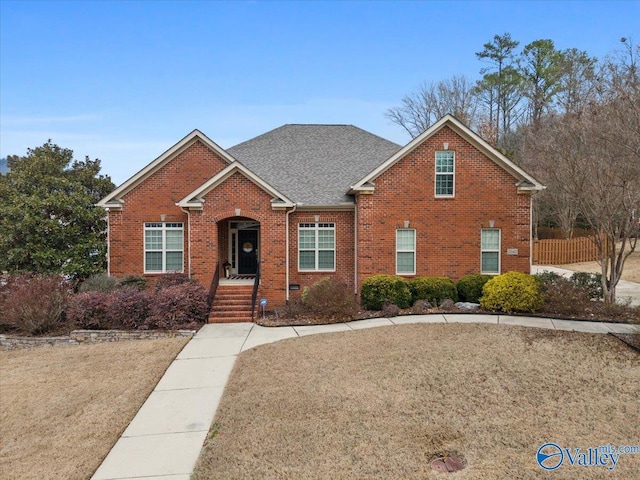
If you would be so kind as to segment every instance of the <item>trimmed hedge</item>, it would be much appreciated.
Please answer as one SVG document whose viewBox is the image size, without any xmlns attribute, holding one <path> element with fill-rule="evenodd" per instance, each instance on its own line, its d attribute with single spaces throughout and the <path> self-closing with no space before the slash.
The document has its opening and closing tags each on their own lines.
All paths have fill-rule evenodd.
<svg viewBox="0 0 640 480">
<path fill-rule="evenodd" d="M 533 276 L 519 272 L 510 272 L 497 276 L 487 282 L 483 288 L 483 295 L 480 300 L 481 307 L 491 311 L 501 311 L 509 313 L 516 312 L 528 312 L 532 313 L 539 309 L 544 303 L 544 298 L 541 292 L 539 282 Z"/>
<path fill-rule="evenodd" d="M 401 308 L 408 308 L 411 304 L 412 296 L 408 283 L 404 278 L 393 275 L 383 274 L 379 274 L 367 278 L 363 280 L 361 291 L 361 300 L 364 307 L 369 310 L 381 310 L 383 303 L 389 303 L 394 304 Z"/>
<path fill-rule="evenodd" d="M 412 295 L 412 304 L 419 300 L 426 300 L 432 304 L 438 306 L 446 299 L 457 301 L 458 297 L 458 293 L 455 284 L 449 278 L 443 277 L 432 277 L 427 276 L 423 277 L 416 277 L 409 281 L 409 285 Z"/>
<path fill-rule="evenodd" d="M 477 274 L 471 274 L 463 277 L 459 280 L 456 287 L 460 301 L 478 303 L 482 295 L 483 286 L 494 276 Z"/>
</svg>

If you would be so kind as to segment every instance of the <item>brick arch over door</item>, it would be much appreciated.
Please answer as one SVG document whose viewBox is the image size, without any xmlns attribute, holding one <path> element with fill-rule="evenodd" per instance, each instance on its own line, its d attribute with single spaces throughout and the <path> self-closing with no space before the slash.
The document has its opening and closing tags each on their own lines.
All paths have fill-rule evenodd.
<svg viewBox="0 0 640 480">
<path fill-rule="evenodd" d="M 246 211 L 241 209 L 228 210 L 230 211 L 221 212 L 216 215 L 212 216 L 212 221 L 217 223 L 224 220 L 227 220 L 234 217 L 242 217 L 257 221 L 261 224 L 264 223 L 265 219 L 264 215 L 260 214 L 256 214 L 250 211 Z"/>
</svg>

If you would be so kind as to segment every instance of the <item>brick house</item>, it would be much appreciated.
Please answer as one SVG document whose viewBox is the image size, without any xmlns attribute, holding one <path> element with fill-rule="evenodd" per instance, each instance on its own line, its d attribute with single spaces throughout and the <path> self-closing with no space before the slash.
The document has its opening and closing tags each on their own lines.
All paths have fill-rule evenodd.
<svg viewBox="0 0 640 480">
<path fill-rule="evenodd" d="M 108 211 L 109 274 L 114 276 L 141 275 L 149 277 L 165 272 L 180 271 L 209 287 L 218 268 L 222 284 L 253 282 L 259 267 L 259 297 L 267 299 L 270 307 L 280 305 L 300 294 L 303 288 L 326 276 L 340 277 L 358 293 L 362 279 L 379 272 L 407 276 L 446 276 L 455 280 L 470 273 L 496 274 L 513 270 L 530 272 L 531 198 L 544 187 L 452 116 L 446 116 L 403 147 L 350 125 L 286 125 L 225 150 L 196 129 L 98 203 Z"/>
</svg>

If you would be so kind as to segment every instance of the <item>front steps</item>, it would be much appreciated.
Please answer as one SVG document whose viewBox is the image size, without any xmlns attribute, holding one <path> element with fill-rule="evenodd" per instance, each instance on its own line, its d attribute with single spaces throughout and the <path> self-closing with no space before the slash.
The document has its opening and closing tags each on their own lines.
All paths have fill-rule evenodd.
<svg viewBox="0 0 640 480">
<path fill-rule="evenodd" d="M 219 285 L 217 290 L 209 316 L 208 323 L 214 323 L 252 322 L 251 301 L 253 289 L 253 285 Z"/>
</svg>

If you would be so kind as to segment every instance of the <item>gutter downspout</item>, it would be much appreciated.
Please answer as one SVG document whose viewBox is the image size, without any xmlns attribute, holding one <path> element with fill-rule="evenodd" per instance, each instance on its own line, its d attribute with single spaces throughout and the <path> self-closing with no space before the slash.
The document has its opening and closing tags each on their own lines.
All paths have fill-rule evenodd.
<svg viewBox="0 0 640 480">
<path fill-rule="evenodd" d="M 191 267 L 191 229 L 190 212 L 189 210 L 185 210 L 183 207 L 179 207 L 182 212 L 187 214 L 188 232 L 188 259 L 187 257 L 188 263 L 188 277 L 190 280 L 192 276 Z"/>
<path fill-rule="evenodd" d="M 106 253 L 107 259 L 107 276 L 111 277 L 110 268 L 111 263 L 110 258 L 110 220 L 109 222 L 110 217 L 110 213 L 109 207 L 105 208 L 106 214 L 106 235 L 107 249 Z"/>
<path fill-rule="evenodd" d="M 297 208 L 297 203 L 294 203 L 293 208 L 286 213 L 286 219 L 285 226 L 286 230 L 285 245 L 286 252 L 285 253 L 285 270 L 286 268 L 285 276 L 285 280 L 286 304 L 288 304 L 290 299 L 289 286 L 289 266 L 290 262 L 289 245 L 289 215 L 294 212 Z"/>
<path fill-rule="evenodd" d="M 354 194 L 354 201 L 355 205 L 354 214 L 354 296 L 358 297 L 357 296 L 358 292 L 358 197 Z"/>
</svg>

